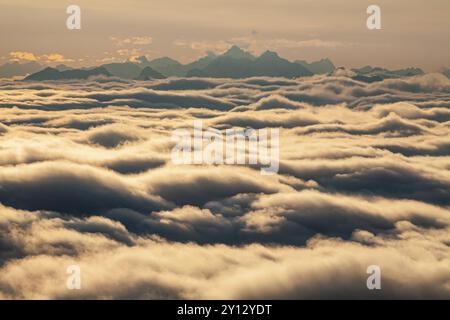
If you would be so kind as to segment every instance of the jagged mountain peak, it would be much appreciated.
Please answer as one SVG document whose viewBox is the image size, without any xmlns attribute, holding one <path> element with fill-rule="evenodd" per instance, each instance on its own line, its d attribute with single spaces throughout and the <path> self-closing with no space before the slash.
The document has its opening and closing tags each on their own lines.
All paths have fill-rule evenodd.
<svg viewBox="0 0 450 320">
<path fill-rule="evenodd" d="M 254 59 L 254 56 L 251 54 L 245 51 L 239 47 L 235 45 L 232 46 L 232 47 L 225 52 L 222 56 L 229 57 L 237 59 Z"/>
<path fill-rule="evenodd" d="M 261 54 L 259 58 L 268 58 L 275 59 L 273 58 L 281 59 L 279 55 L 277 55 L 279 54 L 273 51 L 267 50 L 265 52 Z"/>
<path fill-rule="evenodd" d="M 138 63 L 145 64 L 149 63 L 149 61 L 146 56 L 141 56 L 137 58 L 136 59 L 136 60 Z"/>
<path fill-rule="evenodd" d="M 140 74 L 136 79 L 137 80 L 145 80 L 160 79 L 164 79 L 165 77 L 164 75 L 155 70 L 149 66 L 148 66 L 144 68 Z"/>
</svg>

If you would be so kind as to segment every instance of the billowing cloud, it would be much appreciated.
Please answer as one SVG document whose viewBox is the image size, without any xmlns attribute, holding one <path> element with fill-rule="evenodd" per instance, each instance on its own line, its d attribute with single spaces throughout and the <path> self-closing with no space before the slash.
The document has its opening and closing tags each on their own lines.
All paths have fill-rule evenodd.
<svg viewBox="0 0 450 320">
<path fill-rule="evenodd" d="M 69 221 L 36 213 L 17 211 L 2 207 L 0 229 L 8 225 L 8 243 L 0 242 L 8 250 L 2 250 L 2 257 L 10 262 L 2 264 L 0 276 L 0 298 L 57 298 L 104 298 L 166 299 L 181 298 L 187 299 L 216 298 L 230 299 L 305 298 L 386 298 L 449 298 L 449 279 L 448 230 L 424 230 L 405 222 L 397 224 L 401 237 L 378 236 L 366 231 L 355 231 L 350 241 L 316 236 L 303 247 L 283 246 L 266 246 L 258 244 L 236 247 L 219 244 L 213 245 L 184 244 L 156 239 L 147 239 L 128 234 L 122 225 L 101 217 Z M 172 219 L 202 222 L 205 228 L 216 221 L 209 213 L 185 208 L 182 212 L 174 212 Z M 381 291 L 369 291 L 366 287 L 367 265 L 379 265 L 383 272 L 383 286 Z M 81 267 L 83 277 L 81 290 L 68 290 L 64 287 L 66 280 L 66 267 L 75 263 Z"/>
<path fill-rule="evenodd" d="M 0 299 L 85 298 L 193 299 L 348 298 L 450 298 L 450 200 L 450 112 L 450 79 L 433 74 L 367 84 L 339 75 L 293 79 L 271 78 L 227 79 L 174 78 L 151 81 L 126 81 L 118 79 L 99 78 L 84 82 L 24 82 L 4 81 L 0 86 Z M 191 130 L 195 120 L 202 120 L 204 128 L 213 127 L 222 132 L 231 128 L 280 128 L 280 167 L 275 176 L 260 175 L 260 165 L 176 165 L 171 161 L 172 133 L 177 129 Z M 82 269 L 82 290 L 66 290 L 66 267 L 76 264 Z M 369 265 L 379 265 L 382 271 L 382 290 L 367 290 L 367 269 Z"/>
</svg>

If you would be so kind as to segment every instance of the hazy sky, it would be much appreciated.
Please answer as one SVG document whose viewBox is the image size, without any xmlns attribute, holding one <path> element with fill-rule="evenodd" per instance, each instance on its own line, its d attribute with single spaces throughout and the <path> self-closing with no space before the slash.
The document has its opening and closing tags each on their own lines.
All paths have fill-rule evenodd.
<svg viewBox="0 0 450 320">
<path fill-rule="evenodd" d="M 270 49 L 289 59 L 301 59 L 312 60 L 329 57 L 339 66 L 357 67 L 369 64 L 394 68 L 417 66 L 429 71 L 434 71 L 443 66 L 450 67 L 450 0 L 339 0 L 133 0 L 129 1 L 83 0 L 62 1 L 50 0 L 0 0 L 0 62 L 11 60 L 29 60 L 61 62 L 73 65 L 91 65 L 103 62 L 124 60 L 134 56 L 146 55 L 150 58 L 170 56 L 184 62 L 193 60 L 209 51 L 222 52 L 232 44 L 236 44 L 254 53 Z M 66 7 L 71 4 L 80 5 L 82 12 L 82 30 L 75 31 L 66 29 Z M 367 8 L 371 4 L 378 4 L 382 10 L 382 30 L 369 31 L 366 26 Z"/>
</svg>

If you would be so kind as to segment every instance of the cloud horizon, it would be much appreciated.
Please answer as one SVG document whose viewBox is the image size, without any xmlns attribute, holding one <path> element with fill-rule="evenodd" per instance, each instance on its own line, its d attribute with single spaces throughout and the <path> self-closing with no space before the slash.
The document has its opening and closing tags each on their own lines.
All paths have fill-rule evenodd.
<svg viewBox="0 0 450 320">
<path fill-rule="evenodd" d="M 450 79 L 440 74 L 425 75 L 366 83 L 344 75 L 321 75 L 294 79 L 263 77 L 243 79 L 177 78 L 143 81 L 98 78 L 87 80 L 36 82 L 1 81 L 0 89 L 0 299 L 418 299 L 448 299 L 450 295 L 450 165 Z M 171 161 L 172 131 L 182 128 L 189 130 L 197 119 L 221 132 L 229 128 L 280 128 L 280 167 L 277 175 L 261 176 L 258 165 L 176 165 Z M 83 277 L 81 290 L 66 290 L 66 267 L 74 264 L 80 266 Z M 371 291 L 366 288 L 367 268 L 376 264 L 382 269 L 382 290 Z"/>
</svg>

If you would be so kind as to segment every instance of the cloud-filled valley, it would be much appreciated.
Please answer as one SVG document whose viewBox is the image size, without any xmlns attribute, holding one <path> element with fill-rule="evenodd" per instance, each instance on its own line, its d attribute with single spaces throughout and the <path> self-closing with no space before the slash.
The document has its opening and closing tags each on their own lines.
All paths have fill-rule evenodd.
<svg viewBox="0 0 450 320">
<path fill-rule="evenodd" d="M 176 78 L 148 81 L 138 81 L 99 77 L 84 81 L 25 82 L 4 80 L 0 85 L 0 298 L 164 298 L 201 299 L 366 298 L 450 298 L 450 80 L 441 74 L 424 75 L 366 83 L 344 76 L 319 75 L 294 79 L 259 77 L 243 79 Z M 222 131 L 231 128 L 280 128 L 280 156 L 279 173 L 269 176 L 261 175 L 258 165 L 176 165 L 171 161 L 172 133 L 178 129 L 191 129 L 195 120 Z M 79 264 L 83 271 L 83 290 L 70 291 L 65 288 L 66 266 Z M 370 292 L 366 286 L 368 265 L 380 265 L 383 277 L 383 290 Z"/>
</svg>

